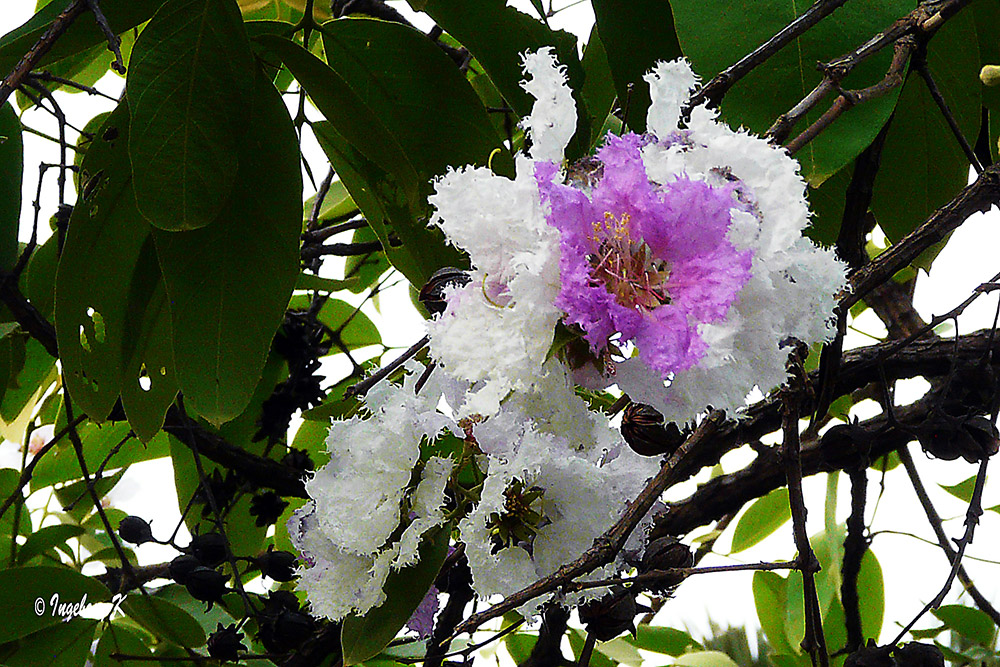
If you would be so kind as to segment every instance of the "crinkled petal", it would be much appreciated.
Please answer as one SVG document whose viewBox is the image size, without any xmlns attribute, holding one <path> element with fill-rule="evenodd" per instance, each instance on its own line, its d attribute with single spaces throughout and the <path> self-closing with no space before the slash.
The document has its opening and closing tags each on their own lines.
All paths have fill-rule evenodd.
<svg viewBox="0 0 1000 667">
<path fill-rule="evenodd" d="M 529 116 L 521 121 L 532 142 L 531 155 L 535 160 L 561 162 L 567 145 L 575 132 L 577 119 L 576 108 L 565 72 L 565 66 L 558 64 L 552 47 L 545 47 L 533 53 L 526 54 L 523 59 L 524 72 L 530 77 L 520 84 L 536 101 Z"/>
<path fill-rule="evenodd" d="M 644 76 L 644 80 L 649 84 L 651 101 L 647 114 L 647 131 L 663 138 L 677 130 L 681 107 L 688 99 L 689 91 L 697 85 L 698 79 L 686 60 L 680 59 L 668 62 L 660 62 L 655 65 L 652 71 Z"/>
</svg>

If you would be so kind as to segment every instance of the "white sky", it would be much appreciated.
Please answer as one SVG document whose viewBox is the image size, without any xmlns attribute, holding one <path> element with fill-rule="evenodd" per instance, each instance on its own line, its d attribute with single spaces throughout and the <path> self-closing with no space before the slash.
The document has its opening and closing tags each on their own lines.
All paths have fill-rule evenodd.
<svg viewBox="0 0 1000 667">
<path fill-rule="evenodd" d="M 997 212 L 974 216 L 959 229 L 935 263 L 930 275 L 920 276 L 914 305 L 926 319 L 949 310 L 967 297 L 971 290 L 1000 271 L 996 248 L 1000 247 Z M 888 603 L 881 641 L 889 641 L 897 632 L 897 623 L 904 623 L 937 592 L 947 571 L 945 558 L 938 549 L 909 537 L 882 534 L 872 544 L 884 570 Z M 658 623 L 690 628 L 697 637 L 709 632 L 708 618 L 724 625 L 756 625 L 749 572 L 693 577 L 683 584 L 658 617 Z M 114 503 L 132 513 L 153 519 L 157 535 L 177 522 L 176 501 L 168 465 L 162 461 L 136 465 L 111 496 Z M 906 476 L 899 469 L 886 476 L 885 489 L 872 530 L 888 529 L 909 532 L 934 541 Z M 961 534 L 965 505 L 937 488 L 935 483 L 954 484 L 974 474 L 975 467 L 963 462 L 931 461 L 918 452 L 914 456 L 941 515 L 947 518 L 946 529 L 955 538 Z M 404 349 L 422 334 L 422 322 L 410 305 L 405 289 L 397 289 L 381 297 L 379 313 L 369 306 L 364 309 L 377 323 L 387 344 Z M 26 159 L 21 236 L 25 239 L 31 224 L 31 203 L 35 197 L 39 161 L 58 162 L 58 153 L 54 143 L 25 134 Z M 789 524 L 759 545 L 733 557 L 709 556 L 704 565 L 792 558 L 795 554 Z M 113 106 L 105 99 L 59 93 L 71 123 L 81 128 L 94 114 Z M 822 531 L 826 475 L 805 479 L 810 534 Z M 1000 567 L 966 559 L 966 566 L 978 586 L 995 604 L 1000 603 Z M 970 556 L 994 558 L 1000 516 L 990 511 L 982 519 Z M 984 296 L 959 319 L 960 333 L 990 326 L 997 303 L 996 296 Z M 555 27 L 569 28 L 586 39 L 594 18 L 589 3 L 584 2 L 554 17 Z M 25 20 L 33 13 L 34 0 L 7 0 L 0 12 L 0 33 L 5 33 Z M 25 123 L 55 134 L 55 124 L 45 112 L 29 111 L 24 116 Z M 42 197 L 42 229 L 55 209 L 54 172 Z M 144 562 L 155 562 L 175 555 L 170 549 L 147 545 L 138 550 Z M 0 445 L 0 466 L 18 467 L 21 456 L 14 444 Z M 885 334 L 876 318 L 869 312 L 854 324 L 858 329 L 877 336 Z M 318 179 L 325 173 L 325 163 L 315 144 L 304 146 Z M 846 520 L 849 495 L 846 477 L 841 475 L 837 519 Z M 119 94 L 123 81 L 111 73 L 97 87 L 113 95 Z M 1000 505 L 1000 484 L 987 484 L 983 506 Z M 723 460 L 728 472 L 750 459 L 741 451 Z M 872 473 L 869 488 L 869 518 L 879 490 L 879 479 Z M 859 334 L 850 334 L 848 345 L 867 345 L 871 340 Z M 671 498 L 686 495 L 694 486 L 691 482 L 671 492 Z M 727 550 L 732 528 L 715 547 L 723 554 Z M 330 369 L 328 377 L 337 378 L 344 367 Z M 530 13 L 528 0 L 512 2 Z M 937 625 L 930 616 L 917 627 Z M 860 417 L 871 416 L 860 405 L 857 411 Z M 707 470 L 697 480 L 707 479 Z"/>
</svg>

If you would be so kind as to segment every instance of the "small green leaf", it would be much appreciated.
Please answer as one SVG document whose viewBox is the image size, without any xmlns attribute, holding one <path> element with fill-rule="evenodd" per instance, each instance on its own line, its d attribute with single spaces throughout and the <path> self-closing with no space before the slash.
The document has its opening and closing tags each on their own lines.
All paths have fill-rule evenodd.
<svg viewBox="0 0 1000 667">
<path fill-rule="evenodd" d="M 0 644 L 20 638 L 43 628 L 62 622 L 58 607 L 59 604 L 78 603 L 86 597 L 85 604 L 107 601 L 111 598 L 110 591 L 96 580 L 64 567 L 36 566 L 14 568 L 0 571 L 0 604 L 9 611 L 5 614 L 5 622 L 0 625 Z"/>
<path fill-rule="evenodd" d="M 717 651 L 703 651 L 686 654 L 679 657 L 674 664 L 678 666 L 693 667 L 739 667 L 736 663 L 725 654 Z"/>
<path fill-rule="evenodd" d="M 637 636 L 633 639 L 626 636 L 626 641 L 641 649 L 657 653 L 673 656 L 681 655 L 691 648 L 700 649 L 701 645 L 690 636 L 687 632 L 672 628 L 642 624 L 637 626 Z"/>
<path fill-rule="evenodd" d="M 317 220 L 321 222 L 333 219 L 342 219 L 356 212 L 358 208 L 351 198 L 343 182 L 338 179 L 332 183 L 322 203 Z M 308 197 L 303 206 L 303 222 L 307 221 L 311 215 L 315 200 L 315 195 Z"/>
<path fill-rule="evenodd" d="M 760 542 L 786 523 L 791 516 L 787 488 L 779 488 L 752 503 L 740 519 L 735 528 L 732 542 L 731 553 L 736 553 L 744 550 Z"/>
<path fill-rule="evenodd" d="M 508 652 L 517 664 L 522 664 L 528 659 L 534 646 L 538 640 L 537 635 L 522 633 L 513 633 L 504 638 L 504 644 Z"/>
<path fill-rule="evenodd" d="M 977 609 L 960 605 L 945 605 L 931 612 L 949 628 L 966 638 L 984 647 L 989 648 L 993 646 L 997 629 L 988 615 Z"/>
<path fill-rule="evenodd" d="M 416 565 L 391 573 L 383 589 L 388 599 L 383 604 L 368 612 L 364 617 L 348 616 L 344 621 L 341 635 L 344 667 L 357 664 L 377 655 L 396 635 L 415 610 L 432 584 L 447 555 L 450 535 L 450 524 L 429 531 L 424 537 L 419 550 L 420 558 Z"/>
<path fill-rule="evenodd" d="M 343 290 L 348 290 L 360 284 L 360 280 L 355 278 L 345 279 L 334 279 L 322 277 L 314 274 L 304 272 L 299 274 L 295 286 L 295 290 L 307 290 L 331 293 Z"/>
<path fill-rule="evenodd" d="M 976 482 L 976 474 L 954 485 L 947 485 L 939 484 L 939 486 L 952 495 L 967 503 L 971 501 L 973 495 Z"/>
<path fill-rule="evenodd" d="M 868 549 L 863 556 L 857 582 L 862 629 L 865 637 L 879 638 L 882 629 L 885 605 L 885 595 L 882 568 L 872 549 Z"/>
<path fill-rule="evenodd" d="M 378 345 L 382 343 L 380 332 L 371 319 L 356 307 L 338 299 L 328 299 L 321 308 L 318 314 L 318 319 L 332 330 L 340 341 L 347 349 L 353 349 L 370 345 Z M 306 310 L 309 306 L 311 299 L 307 295 L 294 295 L 289 304 L 290 309 Z M 331 355 L 339 352 L 340 348 L 335 345 L 331 350 Z"/>
<path fill-rule="evenodd" d="M 243 136 L 251 125 L 245 116 L 253 108 L 254 66 L 241 15 L 233 0 L 167 0 L 142 32 L 136 44 L 126 86 L 131 116 L 131 130 L 128 149 L 133 169 L 136 202 L 142 215 L 157 228 L 172 231 L 199 229 L 213 222 L 227 204 L 239 171 Z"/>
<path fill-rule="evenodd" d="M 23 565 L 37 555 L 84 533 L 84 529 L 78 526 L 70 524 L 61 524 L 44 527 L 32 533 L 18 551 L 18 564 Z"/>
<path fill-rule="evenodd" d="M 171 602 L 154 596 L 129 595 L 121 605 L 121 609 L 133 620 L 156 636 L 193 649 L 206 643 L 206 634 L 195 618 Z"/>
<path fill-rule="evenodd" d="M 111 657 L 112 654 L 118 654 L 142 657 L 149 657 L 153 655 L 146 645 L 146 641 L 136 630 L 123 626 L 120 621 L 107 624 L 99 639 L 93 662 L 93 667 L 121 667 L 123 661 Z"/>
<path fill-rule="evenodd" d="M 580 629 L 574 628 L 568 628 L 567 636 L 572 652 L 574 658 L 578 660 L 582 652 L 586 637 L 586 633 Z M 595 667 L 616 667 L 618 663 L 610 659 L 602 653 L 598 646 L 591 656 L 589 665 Z"/>
<path fill-rule="evenodd" d="M 789 641 L 785 631 L 785 611 L 788 600 L 786 593 L 787 580 L 774 572 L 764 571 L 758 571 L 753 574 L 752 588 L 758 619 L 763 630 L 771 646 L 779 653 L 791 654 L 796 653 Z"/>
</svg>

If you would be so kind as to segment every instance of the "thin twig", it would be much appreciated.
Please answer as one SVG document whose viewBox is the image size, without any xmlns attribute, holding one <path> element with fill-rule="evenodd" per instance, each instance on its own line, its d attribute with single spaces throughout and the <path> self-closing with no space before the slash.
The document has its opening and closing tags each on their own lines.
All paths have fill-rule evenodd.
<svg viewBox="0 0 1000 667">
<path fill-rule="evenodd" d="M 979 175 L 983 172 L 983 167 L 970 144 L 959 126 L 956 118 L 950 109 L 930 71 L 926 58 L 926 53 L 921 53 L 919 58 L 914 59 L 913 67 L 923 79 L 931 96 L 970 163 Z"/>
<path fill-rule="evenodd" d="M 413 357 L 423 349 L 429 342 L 429 336 L 425 335 L 419 340 L 395 359 L 379 369 L 371 375 L 354 385 L 348 388 L 345 392 L 345 397 L 355 396 L 362 397 L 374 386 L 391 374 L 408 360 Z"/>
<path fill-rule="evenodd" d="M 685 112 L 702 103 L 706 103 L 710 106 L 717 106 L 729 89 L 750 72 L 831 13 L 844 4 L 848 0 L 817 0 L 814 4 L 763 44 L 734 64 L 722 71 L 698 89 L 689 100 Z"/>
<path fill-rule="evenodd" d="M 58 39 L 83 12 L 86 7 L 86 0 L 73 0 L 53 21 L 32 47 L 22 58 L 11 72 L 0 83 L 0 104 L 4 103 L 15 89 L 19 87 L 24 79 L 51 48 Z"/>
<path fill-rule="evenodd" d="M 111 28 L 106 17 L 101 9 L 97 0 L 86 0 L 86 3 L 94 16 L 96 22 L 104 34 L 108 44 L 108 50 L 112 52 L 115 57 L 115 61 L 111 63 L 111 68 L 121 75 L 127 74 L 120 48 L 121 40 L 114 32 Z"/>
<path fill-rule="evenodd" d="M 947 557 L 950 565 L 955 566 L 957 554 L 943 528 L 943 523 L 932 502 L 920 478 L 914 461 L 908 449 L 904 447 L 897 451 L 901 462 L 906 470 L 912 485 L 930 525 L 936 536 L 938 544 Z M 991 618 L 996 625 L 1000 626 L 1000 613 L 978 589 L 963 566 L 960 563 L 957 572 L 957 577 L 973 599 L 977 607 Z"/>
</svg>

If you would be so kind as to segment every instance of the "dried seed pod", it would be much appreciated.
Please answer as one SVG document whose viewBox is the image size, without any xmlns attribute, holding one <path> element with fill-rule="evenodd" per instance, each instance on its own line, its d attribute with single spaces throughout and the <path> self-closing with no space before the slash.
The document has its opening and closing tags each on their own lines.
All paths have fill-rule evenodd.
<svg viewBox="0 0 1000 667">
<path fill-rule="evenodd" d="M 894 654 L 896 667 L 944 667 L 945 663 L 943 653 L 936 645 L 916 642 L 911 642 L 895 650 Z"/>
<path fill-rule="evenodd" d="M 207 567 L 215 567 L 225 561 L 227 557 L 226 540 L 220 533 L 206 533 L 193 537 L 189 546 L 190 551 L 199 561 L 203 565 Z"/>
<path fill-rule="evenodd" d="M 183 554 L 174 558 L 170 563 L 168 567 L 171 578 L 177 583 L 183 585 L 187 583 L 187 578 L 190 573 L 197 568 L 203 567 L 200 561 L 194 555 L 188 554 Z"/>
<path fill-rule="evenodd" d="M 259 527 L 269 526 L 275 524 L 289 504 L 273 491 L 255 494 L 251 500 L 251 505 L 249 511 L 250 515 L 256 517 L 255 524 Z"/>
<path fill-rule="evenodd" d="M 273 551 L 273 545 L 270 545 L 267 551 L 258 556 L 254 561 L 260 569 L 262 574 L 276 581 L 283 582 L 291 581 L 295 576 L 296 558 L 294 554 L 284 551 Z"/>
<path fill-rule="evenodd" d="M 875 642 L 870 639 L 868 645 L 859 649 L 847 657 L 843 667 L 895 667 L 895 662 L 891 656 L 893 645 L 885 646 L 878 646 L 873 643 Z"/>
<path fill-rule="evenodd" d="M 638 568 L 640 573 L 645 573 L 653 571 L 692 567 L 694 562 L 694 558 L 689 547 L 674 537 L 668 536 L 656 538 L 648 543 Z M 649 590 L 660 593 L 666 593 L 681 583 L 687 576 L 682 573 L 669 573 L 645 585 Z"/>
<path fill-rule="evenodd" d="M 247 649 L 242 643 L 243 633 L 237 632 L 236 625 L 232 624 L 226 627 L 218 622 L 217 630 L 210 635 L 207 642 L 207 648 L 210 656 L 216 660 L 225 661 L 235 661 L 239 659 L 239 652 Z"/>
<path fill-rule="evenodd" d="M 229 577 L 213 569 L 200 566 L 187 573 L 185 586 L 191 596 L 197 600 L 208 602 L 210 608 L 213 603 L 221 601 L 221 597 L 228 591 L 226 584 Z"/>
<path fill-rule="evenodd" d="M 683 444 L 685 436 L 673 422 L 664 426 L 664 419 L 661 413 L 651 406 L 634 402 L 625 407 L 621 427 L 621 433 L 627 444 L 638 454 L 645 456 L 671 455 Z"/>
<path fill-rule="evenodd" d="M 600 641 L 608 641 L 626 631 L 635 634 L 634 617 L 639 613 L 635 598 L 635 592 L 619 587 L 615 589 L 606 597 L 582 605 L 579 609 L 580 621 L 586 625 L 587 631 Z"/>
<path fill-rule="evenodd" d="M 432 315 L 443 313 L 447 305 L 444 295 L 446 288 L 453 286 L 463 286 L 469 282 L 470 278 L 467 272 L 454 267 L 446 267 L 436 270 L 420 290 L 418 299 Z"/>
<path fill-rule="evenodd" d="M 866 467 L 870 463 L 869 454 L 872 443 L 872 435 L 864 428 L 856 424 L 838 424 L 827 430 L 821 438 L 821 450 L 824 463 L 832 470 L 848 470 Z"/>
</svg>

